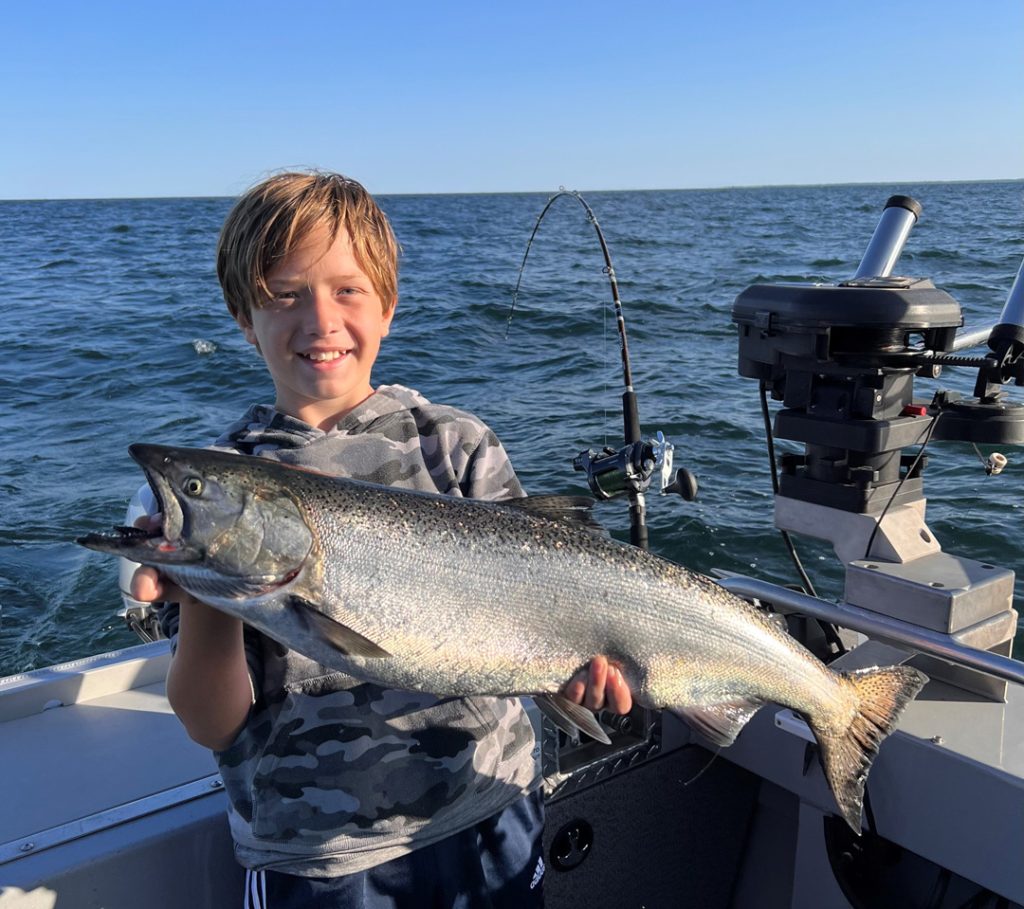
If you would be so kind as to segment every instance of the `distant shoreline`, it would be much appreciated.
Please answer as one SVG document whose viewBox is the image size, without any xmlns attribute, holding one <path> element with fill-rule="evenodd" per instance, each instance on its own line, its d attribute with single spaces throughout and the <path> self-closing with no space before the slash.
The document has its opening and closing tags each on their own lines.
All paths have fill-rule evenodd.
<svg viewBox="0 0 1024 909">
<path fill-rule="evenodd" d="M 578 191 L 587 194 L 637 193 L 658 192 L 724 192 L 738 190 L 771 189 L 819 189 L 831 187 L 886 186 L 964 185 L 975 184 L 1024 183 L 1024 177 L 975 179 L 858 181 L 830 183 L 742 184 L 702 187 L 663 187 L 604 189 L 583 189 Z M 229 195 L 182 195 L 178 196 L 125 196 L 95 197 L 91 196 L 2 198 L 0 203 L 53 202 L 109 202 L 179 200 L 229 200 L 237 197 Z M 397 192 L 375 191 L 374 195 L 380 198 L 479 196 L 507 195 L 512 196 L 550 196 L 560 188 L 528 190 L 443 192 Z"/>
</svg>

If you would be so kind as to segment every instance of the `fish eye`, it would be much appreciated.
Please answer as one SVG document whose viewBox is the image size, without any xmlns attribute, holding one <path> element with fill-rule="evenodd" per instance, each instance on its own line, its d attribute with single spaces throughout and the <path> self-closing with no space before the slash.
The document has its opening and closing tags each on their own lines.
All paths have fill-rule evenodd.
<svg viewBox="0 0 1024 909">
<path fill-rule="evenodd" d="M 202 480 L 199 477 L 191 476 L 186 478 L 182 484 L 182 488 L 186 495 L 193 497 L 197 497 L 202 493 L 204 485 Z"/>
</svg>

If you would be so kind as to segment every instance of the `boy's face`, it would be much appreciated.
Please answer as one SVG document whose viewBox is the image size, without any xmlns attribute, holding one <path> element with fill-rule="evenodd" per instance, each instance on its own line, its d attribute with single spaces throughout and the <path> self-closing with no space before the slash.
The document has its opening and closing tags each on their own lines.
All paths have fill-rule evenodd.
<svg viewBox="0 0 1024 909">
<path fill-rule="evenodd" d="M 258 348 L 275 383 L 277 409 L 325 430 L 372 393 L 370 374 L 382 340 L 388 333 L 394 312 L 394 305 L 384 315 L 382 303 L 371 282 L 354 258 L 348 233 L 341 229 L 332 244 L 326 229 L 318 229 L 266 276 L 272 298 L 264 307 L 252 309 L 251 324 L 240 323 L 247 340 Z"/>
</svg>

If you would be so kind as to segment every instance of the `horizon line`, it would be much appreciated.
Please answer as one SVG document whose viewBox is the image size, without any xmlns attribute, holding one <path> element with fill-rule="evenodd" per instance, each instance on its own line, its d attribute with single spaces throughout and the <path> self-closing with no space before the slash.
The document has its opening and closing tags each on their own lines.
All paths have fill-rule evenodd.
<svg viewBox="0 0 1024 909">
<path fill-rule="evenodd" d="M 986 183 L 1024 183 L 1024 177 L 1003 178 L 845 181 L 821 183 L 735 184 L 700 187 L 661 187 L 573 190 L 584 193 L 698 192 L 712 192 L 755 189 L 808 189 L 832 187 L 871 186 L 906 184 L 915 185 Z M 199 194 L 193 195 L 92 196 L 34 197 L 7 197 L 0 199 L 0 203 L 94 201 L 216 200 L 238 198 L 238 195 L 221 195 Z M 458 196 L 487 195 L 549 195 L 555 192 L 564 191 L 566 187 L 562 186 L 555 190 L 491 190 L 427 192 L 393 192 L 379 191 L 371 194 L 375 197 Z"/>
</svg>

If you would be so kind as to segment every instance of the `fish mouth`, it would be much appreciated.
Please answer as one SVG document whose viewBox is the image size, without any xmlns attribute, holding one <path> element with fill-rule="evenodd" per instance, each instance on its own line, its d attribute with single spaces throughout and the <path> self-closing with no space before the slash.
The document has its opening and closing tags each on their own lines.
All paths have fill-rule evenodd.
<svg viewBox="0 0 1024 909">
<path fill-rule="evenodd" d="M 186 548 L 165 539 L 164 534 L 158 530 L 145 530 L 137 527 L 117 526 L 110 531 L 89 533 L 76 539 L 78 544 L 90 549 L 109 554 L 121 556 L 133 561 L 149 564 L 159 563 L 178 564 L 201 562 L 201 554 L 197 551 Z"/>
<path fill-rule="evenodd" d="M 147 530 L 135 527 L 117 526 L 108 532 L 91 533 L 77 539 L 78 543 L 88 548 L 141 562 L 178 563 L 190 563 L 202 561 L 202 553 L 184 544 L 183 537 L 185 518 L 172 486 L 165 476 L 166 467 L 173 463 L 174 448 L 138 443 L 129 446 L 129 453 L 142 468 L 163 516 L 162 528 L 158 530 Z"/>
<path fill-rule="evenodd" d="M 168 551 L 179 548 L 184 530 L 184 515 L 172 485 L 166 478 L 167 467 L 174 462 L 173 449 L 161 446 L 136 443 L 129 446 L 129 453 L 142 469 L 163 516 L 162 536 Z"/>
</svg>

